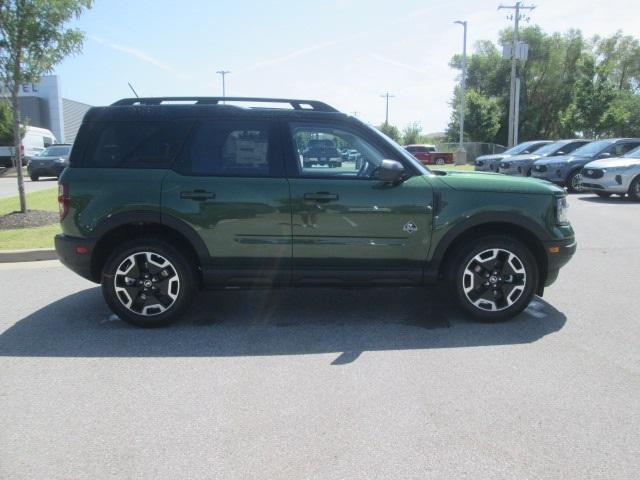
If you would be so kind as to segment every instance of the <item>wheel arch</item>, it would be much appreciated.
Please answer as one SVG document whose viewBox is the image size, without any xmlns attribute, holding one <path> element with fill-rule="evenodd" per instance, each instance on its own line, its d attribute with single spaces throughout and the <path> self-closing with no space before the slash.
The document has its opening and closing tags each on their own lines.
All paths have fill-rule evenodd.
<svg viewBox="0 0 640 480">
<path fill-rule="evenodd" d="M 156 215 L 137 217 L 126 214 L 120 218 L 113 218 L 106 224 L 100 226 L 96 233 L 99 239 L 93 248 L 91 262 L 91 278 L 99 283 L 102 270 L 107 259 L 114 247 L 125 241 L 137 238 L 144 238 L 150 236 L 160 237 L 178 248 L 187 255 L 190 260 L 194 262 L 198 273 L 198 282 L 201 283 L 202 277 L 202 268 L 208 257 L 208 252 L 203 242 L 193 229 L 180 220 L 173 217 L 160 219 L 160 214 Z"/>
<path fill-rule="evenodd" d="M 479 238 L 494 235 L 502 235 L 511 237 L 523 243 L 533 254 L 539 271 L 539 284 L 536 290 L 541 293 L 548 272 L 546 255 L 543 241 L 547 236 L 542 233 L 540 228 L 534 224 L 520 219 L 517 221 L 487 217 L 487 219 L 460 225 L 448 233 L 441 241 L 436 249 L 425 274 L 425 279 L 432 282 L 444 275 L 452 260 L 457 249 L 466 242 L 472 241 Z"/>
</svg>

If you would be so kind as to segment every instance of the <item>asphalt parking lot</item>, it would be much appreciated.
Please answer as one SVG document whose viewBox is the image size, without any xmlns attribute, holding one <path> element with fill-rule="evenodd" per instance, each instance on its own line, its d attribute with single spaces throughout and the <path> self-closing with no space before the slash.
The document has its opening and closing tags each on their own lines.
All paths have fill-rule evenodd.
<svg viewBox="0 0 640 480">
<path fill-rule="evenodd" d="M 589 195 L 570 196 L 570 217 L 578 234 L 579 250 L 553 286 L 514 321 L 492 325 L 472 323 L 446 302 L 437 289 L 231 291 L 202 294 L 186 320 L 170 328 L 150 331 L 133 328 L 110 316 L 97 287 L 53 262 L 0 265 L 0 478 L 66 479 L 103 478 L 417 479 L 434 478 L 637 479 L 640 466 L 640 341 L 638 273 L 640 269 L 640 204 L 614 198 L 605 200 Z"/>
</svg>

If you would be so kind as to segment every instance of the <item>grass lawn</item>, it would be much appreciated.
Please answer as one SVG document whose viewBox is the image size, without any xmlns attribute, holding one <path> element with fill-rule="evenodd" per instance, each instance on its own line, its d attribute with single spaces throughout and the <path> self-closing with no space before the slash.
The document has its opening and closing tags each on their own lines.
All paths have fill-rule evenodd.
<svg viewBox="0 0 640 480">
<path fill-rule="evenodd" d="M 6 230 L 0 230 L 0 250 L 9 250 L 39 248 L 53 248 L 53 236 L 60 231 L 60 225 L 56 223 L 54 224 L 41 227 Z M 27 194 L 27 207 L 31 210 L 44 210 L 53 212 L 58 211 L 57 196 L 57 188 L 53 188 Z M 19 210 L 19 198 L 17 196 L 0 199 L 0 215 L 4 215 Z"/>
<path fill-rule="evenodd" d="M 429 165 L 428 168 L 435 170 L 443 170 L 450 171 L 448 170 L 461 171 L 474 171 L 474 165 L 470 164 L 460 165 L 447 164 L 443 165 Z"/>
</svg>

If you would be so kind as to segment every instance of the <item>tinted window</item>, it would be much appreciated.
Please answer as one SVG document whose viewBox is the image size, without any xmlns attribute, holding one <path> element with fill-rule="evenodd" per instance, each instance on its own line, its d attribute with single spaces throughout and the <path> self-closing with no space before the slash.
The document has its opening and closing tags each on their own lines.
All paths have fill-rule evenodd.
<svg viewBox="0 0 640 480">
<path fill-rule="evenodd" d="M 51 146 L 37 155 L 42 156 L 65 156 L 69 154 L 71 147 L 69 146 Z"/>
<path fill-rule="evenodd" d="M 615 141 L 611 140 L 599 140 L 587 144 L 575 150 L 574 153 L 577 156 L 591 156 L 599 153 L 609 146 Z"/>
<path fill-rule="evenodd" d="M 198 126 L 184 150 L 178 169 L 183 173 L 197 175 L 244 176 L 259 177 L 276 176 L 277 172 L 272 169 L 270 159 L 273 154 L 268 124 L 257 122 L 236 122 L 230 123 L 204 122 Z"/>
<path fill-rule="evenodd" d="M 100 168 L 168 168 L 177 154 L 189 130 L 190 122 L 175 122 L 167 123 L 163 122 L 137 123 L 121 122 L 123 123 L 95 124 L 90 136 L 89 145 L 83 157 L 82 166 Z"/>
<path fill-rule="evenodd" d="M 612 156 L 621 156 L 632 150 L 638 146 L 640 144 L 637 142 L 629 142 L 625 143 L 620 143 L 616 145 L 613 147 Z"/>
</svg>

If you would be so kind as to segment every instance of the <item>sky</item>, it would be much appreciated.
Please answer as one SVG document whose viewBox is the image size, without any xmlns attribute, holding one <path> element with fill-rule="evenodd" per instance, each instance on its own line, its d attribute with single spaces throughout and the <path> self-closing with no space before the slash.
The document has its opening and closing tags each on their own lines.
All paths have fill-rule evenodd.
<svg viewBox="0 0 640 480">
<path fill-rule="evenodd" d="M 452 56 L 462 51 L 463 30 L 454 20 L 468 20 L 468 53 L 479 40 L 496 40 L 499 31 L 511 25 L 504 10 L 498 11 L 499 1 L 475 0 L 328 0 L 324 1 L 288 0 L 95 0 L 94 7 L 69 25 L 84 30 L 86 36 L 82 53 L 64 60 L 55 70 L 60 77 L 64 97 L 94 105 L 105 105 L 132 94 L 126 82 L 130 82 L 141 96 L 217 96 L 222 94 L 221 78 L 215 71 L 228 69 L 226 95 L 315 99 L 324 101 L 369 123 L 380 124 L 385 117 L 385 91 L 395 96 L 389 99 L 389 122 L 401 127 L 417 121 L 426 133 L 444 131 L 451 115 L 450 99 L 458 76 L 448 65 Z M 640 37 L 640 3 L 636 0 L 540 0 L 532 3 L 537 6 L 529 15 L 529 24 L 538 24 L 547 32 L 581 29 L 587 36 L 612 34 L 617 30 Z"/>
</svg>

